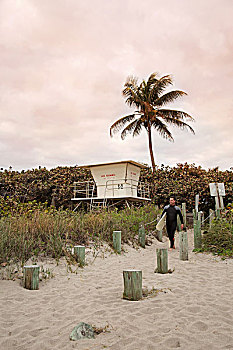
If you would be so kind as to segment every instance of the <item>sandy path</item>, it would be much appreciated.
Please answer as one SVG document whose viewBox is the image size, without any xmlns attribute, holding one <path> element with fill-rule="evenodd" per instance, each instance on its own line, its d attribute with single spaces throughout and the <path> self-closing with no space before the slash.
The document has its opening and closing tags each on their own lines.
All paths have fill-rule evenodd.
<svg viewBox="0 0 233 350">
<path fill-rule="evenodd" d="M 64 260 L 57 267 L 53 265 L 55 278 L 41 282 L 39 291 L 30 291 L 21 287 L 19 280 L 13 281 L 0 281 L 0 350 L 39 350 L 72 349 L 89 350 L 112 349 L 116 350 L 155 349 L 172 349 L 176 348 L 188 350 L 207 350 L 233 349 L 233 260 L 222 260 L 211 255 L 192 253 L 193 232 L 189 231 L 190 250 L 188 262 L 180 261 L 178 249 L 169 253 L 169 268 L 176 268 L 173 273 L 164 275 L 153 273 L 156 266 L 155 251 L 156 246 L 167 246 L 167 242 L 163 244 L 156 241 L 152 246 L 137 250 L 125 245 L 127 252 L 119 256 L 107 252 L 105 258 L 99 257 L 91 264 L 93 258 L 89 253 L 88 260 L 90 264 L 83 269 L 78 269 L 76 273 L 67 273 Z M 143 274 L 143 286 L 152 287 L 163 289 L 156 297 L 136 302 L 127 301 L 122 299 L 123 286 L 122 269 L 141 269 Z M 69 335 L 72 329 L 81 321 L 103 327 L 108 323 L 113 327 L 109 333 L 102 333 L 93 340 L 69 341 Z"/>
</svg>

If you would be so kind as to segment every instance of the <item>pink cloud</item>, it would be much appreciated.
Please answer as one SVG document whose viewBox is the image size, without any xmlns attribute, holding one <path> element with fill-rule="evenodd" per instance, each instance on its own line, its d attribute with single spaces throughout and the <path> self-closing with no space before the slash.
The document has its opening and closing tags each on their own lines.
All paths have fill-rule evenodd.
<svg viewBox="0 0 233 350">
<path fill-rule="evenodd" d="M 122 141 L 118 138 L 109 139 L 109 127 L 117 118 L 132 111 L 124 103 L 121 93 L 125 79 L 131 73 L 142 79 L 147 78 L 151 72 L 157 71 L 163 74 L 174 74 L 175 88 L 182 89 L 188 93 L 187 97 L 175 103 L 172 107 L 184 109 L 195 117 L 196 136 L 174 130 L 175 144 L 169 144 L 154 133 L 154 145 L 157 163 L 174 164 L 182 161 L 197 162 L 204 166 L 219 165 L 224 168 L 232 167 L 232 92 L 233 26 L 231 17 L 233 4 L 230 0 L 185 1 L 159 0 L 110 1 L 106 0 L 68 1 L 3 0 L 0 4 L 0 55 L 1 59 L 0 74 L 0 150 L 2 154 L 0 166 L 20 168 L 42 165 L 51 166 L 123 159 L 128 158 L 150 163 L 146 135 Z"/>
</svg>

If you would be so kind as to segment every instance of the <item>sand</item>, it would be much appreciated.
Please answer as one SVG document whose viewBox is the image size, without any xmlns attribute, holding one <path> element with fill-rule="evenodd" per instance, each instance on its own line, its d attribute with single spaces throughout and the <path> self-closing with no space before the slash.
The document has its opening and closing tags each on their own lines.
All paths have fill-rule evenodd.
<svg viewBox="0 0 233 350">
<path fill-rule="evenodd" d="M 44 267 L 48 267 L 53 270 L 54 278 L 40 282 L 40 288 L 37 292 L 23 289 L 18 278 L 14 281 L 0 280 L 0 350 L 44 350 L 67 349 L 91 350 L 110 349 L 114 350 L 157 349 L 170 349 L 201 350 L 206 349 L 210 350 L 233 349 L 233 260 L 222 260 L 209 254 L 196 254 L 192 252 L 193 232 L 189 230 L 189 261 L 180 261 L 178 249 L 169 252 L 169 268 L 175 269 L 174 273 L 161 275 L 154 272 L 156 265 L 156 247 L 168 247 L 168 242 L 161 243 L 154 239 L 152 245 L 137 250 L 127 245 L 123 246 L 126 251 L 119 256 L 103 249 L 94 260 L 93 255 L 93 250 L 89 249 L 87 256 L 88 265 L 84 269 L 72 267 L 75 273 L 68 273 L 64 259 L 57 267 L 54 261 L 40 262 Z M 123 280 L 122 273 L 123 269 L 141 269 L 143 276 L 143 287 L 156 288 L 160 290 L 157 296 L 134 302 L 122 299 L 123 287 Z M 69 336 L 73 328 L 81 321 L 100 327 L 108 325 L 110 332 L 100 334 L 94 339 L 88 340 L 70 341 Z"/>
</svg>

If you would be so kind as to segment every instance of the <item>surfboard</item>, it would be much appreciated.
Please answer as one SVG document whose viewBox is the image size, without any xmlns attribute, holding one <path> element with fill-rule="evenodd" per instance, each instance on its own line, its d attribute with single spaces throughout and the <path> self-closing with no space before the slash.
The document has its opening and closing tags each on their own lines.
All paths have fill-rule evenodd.
<svg viewBox="0 0 233 350">
<path fill-rule="evenodd" d="M 157 224 L 156 227 L 157 230 L 160 231 L 162 230 L 166 223 L 166 214 L 165 212 Z"/>
</svg>

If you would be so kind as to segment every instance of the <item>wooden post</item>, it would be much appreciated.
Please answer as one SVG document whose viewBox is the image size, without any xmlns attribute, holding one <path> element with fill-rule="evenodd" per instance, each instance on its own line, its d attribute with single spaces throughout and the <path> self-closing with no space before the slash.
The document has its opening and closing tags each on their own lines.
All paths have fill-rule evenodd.
<svg viewBox="0 0 233 350">
<path fill-rule="evenodd" d="M 142 271 L 138 270 L 124 270 L 123 272 L 124 286 L 123 298 L 128 300 L 135 301 L 142 299 Z"/>
<path fill-rule="evenodd" d="M 177 229 L 179 233 L 181 230 L 181 221 L 179 216 L 178 215 L 177 222 Z"/>
<path fill-rule="evenodd" d="M 193 209 L 193 220 L 196 220 L 197 218 L 197 213 L 196 209 Z"/>
<path fill-rule="evenodd" d="M 209 210 L 209 228 L 211 228 L 213 219 L 214 219 L 214 210 L 210 209 Z"/>
<path fill-rule="evenodd" d="M 187 232 L 180 232 L 179 235 L 179 254 L 180 260 L 188 260 L 188 241 Z"/>
<path fill-rule="evenodd" d="M 216 209 L 216 216 L 219 220 L 221 217 L 221 210 L 220 209 Z"/>
<path fill-rule="evenodd" d="M 201 248 L 202 243 L 201 240 L 201 221 L 199 220 L 194 220 L 196 221 L 194 225 L 194 248 L 197 249 Z"/>
<path fill-rule="evenodd" d="M 34 290 L 38 290 L 39 288 L 39 271 L 40 267 L 37 265 L 31 265 L 29 266 L 24 266 L 23 269 L 23 287 L 27 289 Z"/>
<path fill-rule="evenodd" d="M 156 249 L 157 259 L 157 268 L 156 272 L 164 274 L 164 273 L 168 273 L 168 249 L 166 248 L 158 248 Z"/>
<path fill-rule="evenodd" d="M 199 195 L 198 193 L 195 197 L 195 208 L 196 212 L 198 212 L 199 200 Z"/>
<path fill-rule="evenodd" d="M 79 246 L 74 246 L 74 252 L 75 258 L 79 264 L 80 267 L 83 267 L 85 264 L 85 246 L 83 246 L 77 245 Z"/>
<path fill-rule="evenodd" d="M 141 247 L 145 248 L 145 229 L 143 224 L 139 229 L 138 242 Z"/>
<path fill-rule="evenodd" d="M 201 224 L 204 225 L 205 219 L 205 215 L 203 211 L 202 213 Z"/>
<path fill-rule="evenodd" d="M 201 228 L 204 223 L 204 214 L 201 210 L 199 213 L 198 211 L 198 219 L 200 222 L 201 226 Z"/>
<path fill-rule="evenodd" d="M 195 237 L 196 223 L 197 219 L 196 218 L 196 211 L 197 210 L 193 209 L 193 222 L 194 236 Z"/>
<path fill-rule="evenodd" d="M 113 231 L 113 247 L 115 251 L 119 254 L 121 253 L 121 231 Z"/>
<path fill-rule="evenodd" d="M 186 210 L 186 203 L 182 203 L 182 213 L 184 224 L 184 228 L 185 230 L 187 225 Z"/>
<path fill-rule="evenodd" d="M 221 209 L 224 209 L 224 205 L 223 198 L 224 197 L 220 196 L 220 205 Z"/>
</svg>

